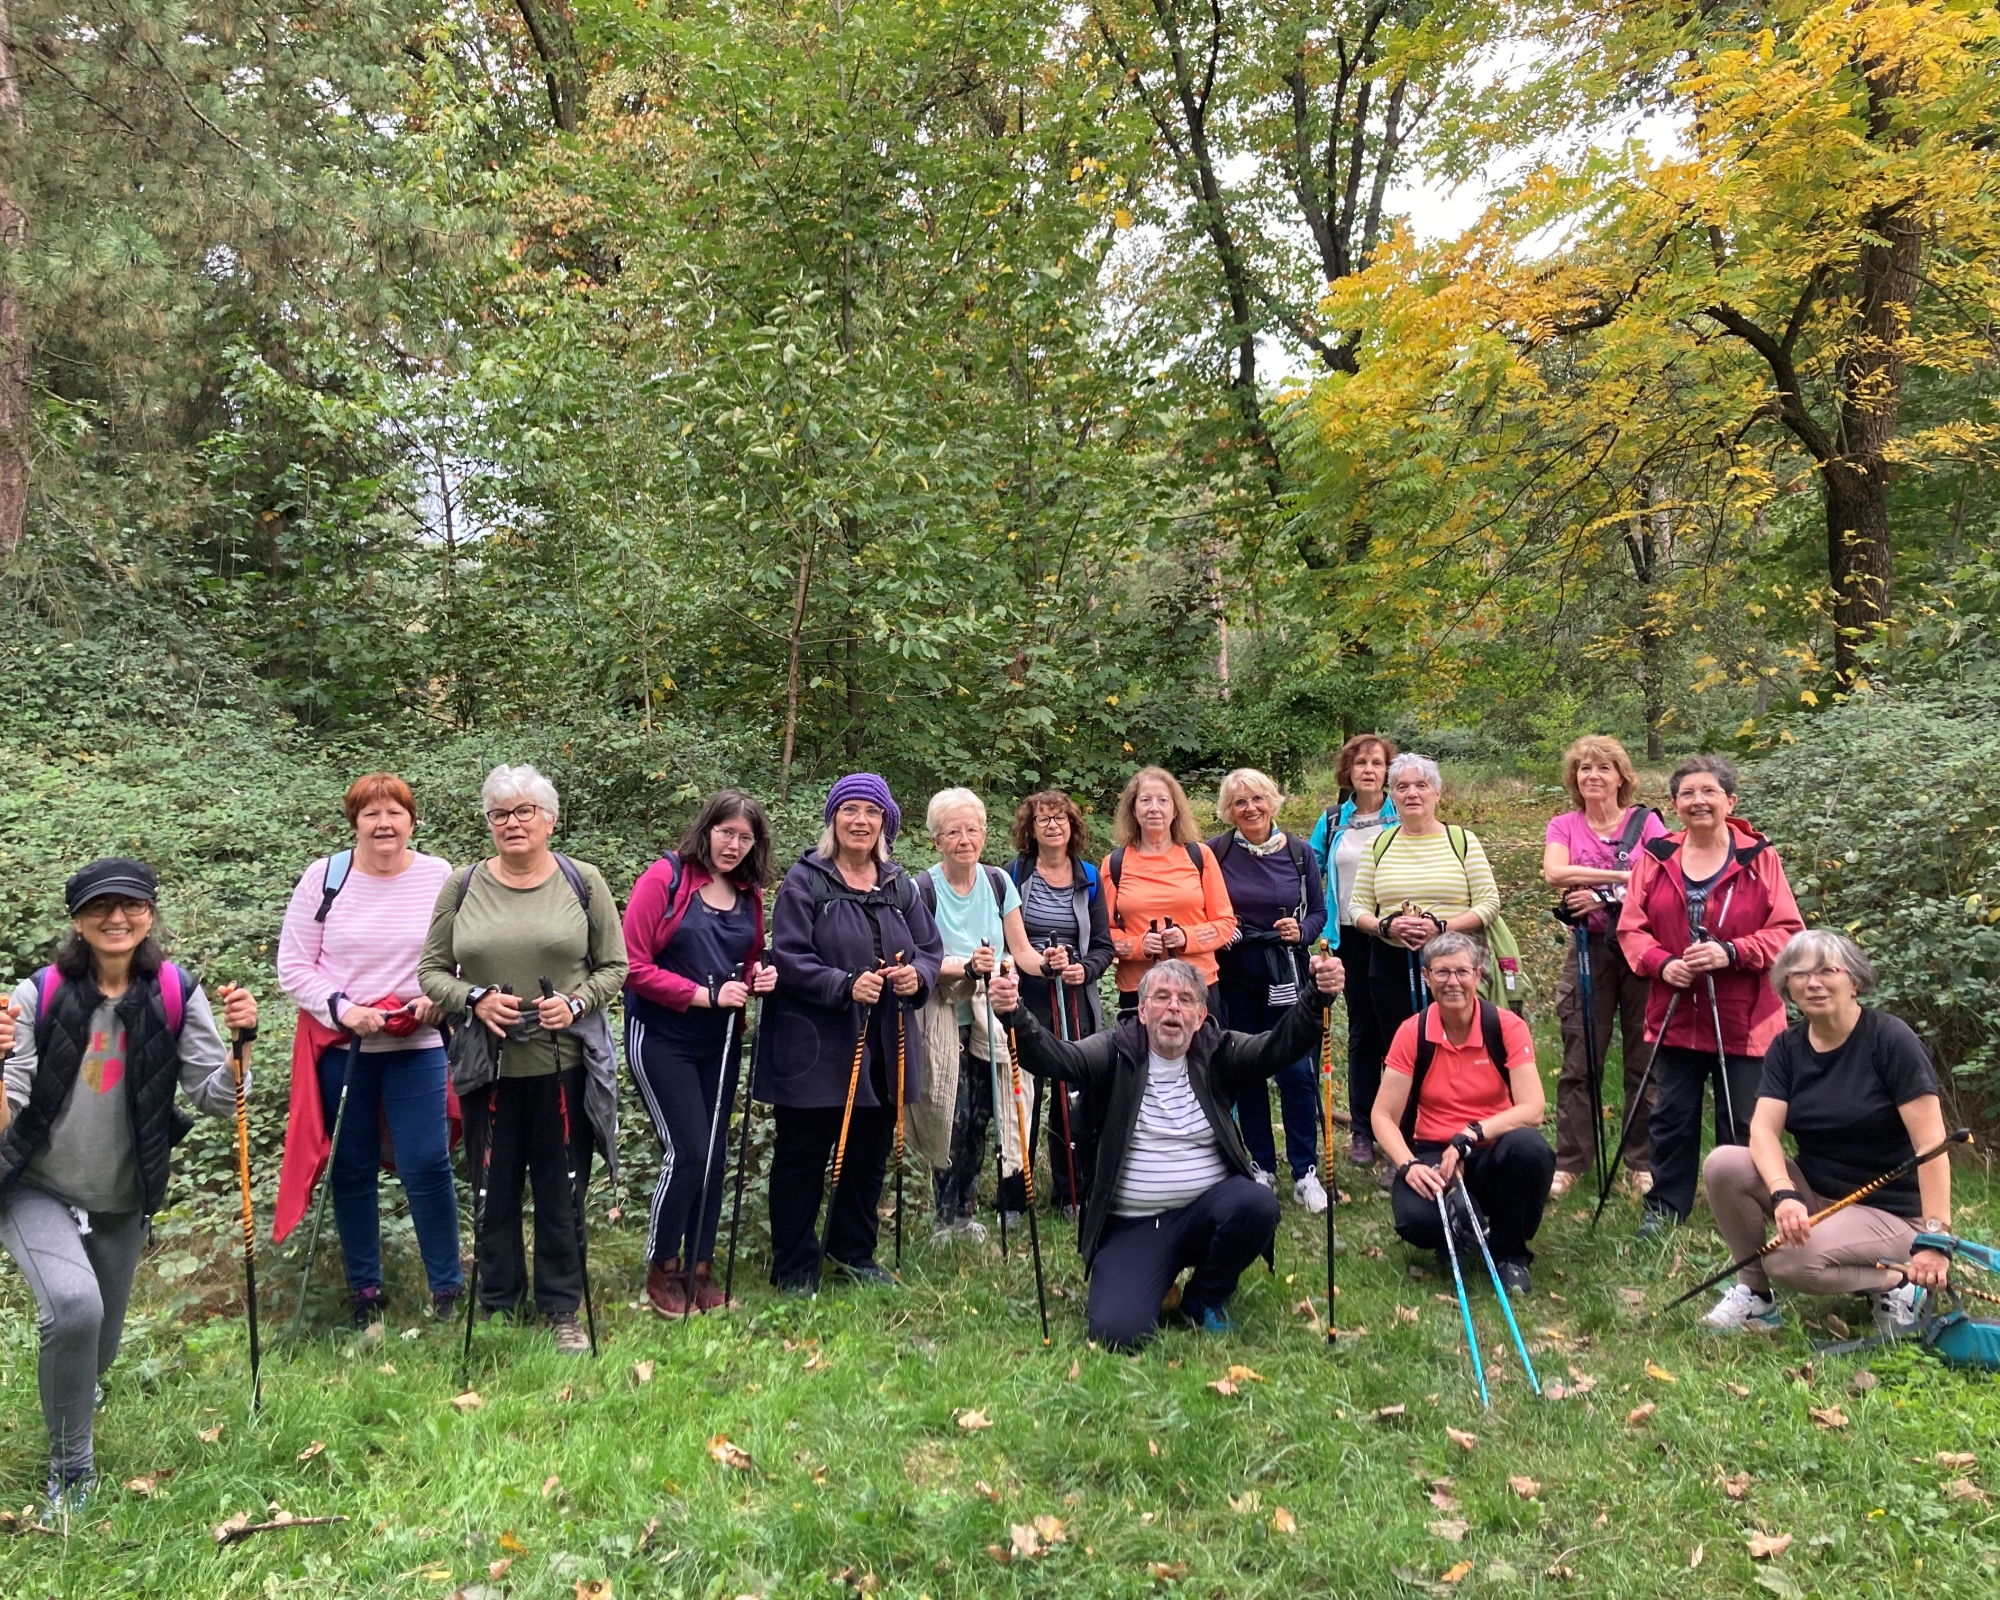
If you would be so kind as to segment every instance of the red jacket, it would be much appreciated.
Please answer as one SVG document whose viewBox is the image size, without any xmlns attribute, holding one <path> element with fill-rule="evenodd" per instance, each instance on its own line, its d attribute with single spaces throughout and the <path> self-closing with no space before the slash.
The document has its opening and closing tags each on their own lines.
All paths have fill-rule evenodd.
<svg viewBox="0 0 2000 1600">
<path fill-rule="evenodd" d="M 698 986 L 686 977 L 658 965 L 658 956 L 664 951 L 699 891 L 711 881 L 713 875 L 697 862 L 681 862 L 672 851 L 651 864 L 636 881 L 622 921 L 629 962 L 625 993 L 629 1010 L 634 1002 L 684 1014 L 693 1004 Z M 748 977 L 763 958 L 765 939 L 763 895 L 759 890 L 743 891 L 750 905 L 753 934 L 744 974 Z M 668 1020 L 656 1013 L 649 1019 L 657 1025 Z M 677 891 L 669 898 L 676 874 L 680 876 Z"/>
<path fill-rule="evenodd" d="M 1712 975 L 1726 1053 L 1760 1058 L 1787 1023 L 1784 1003 L 1768 985 L 1768 972 L 1782 948 L 1804 925 L 1775 847 L 1740 818 L 1730 817 L 1736 853 L 1709 893 L 1703 918 L 1706 937 L 1734 945 L 1735 965 Z M 1685 832 L 1650 840 L 1637 856 L 1616 933 L 1629 966 L 1651 981 L 1646 1018 L 1646 1038 L 1656 1042 L 1674 989 L 1659 978 L 1662 969 L 1692 942 L 1682 861 Z M 1700 976 L 1675 1008 L 1669 1046 L 1708 1052 L 1716 1048 L 1716 1029 L 1706 983 Z"/>
</svg>

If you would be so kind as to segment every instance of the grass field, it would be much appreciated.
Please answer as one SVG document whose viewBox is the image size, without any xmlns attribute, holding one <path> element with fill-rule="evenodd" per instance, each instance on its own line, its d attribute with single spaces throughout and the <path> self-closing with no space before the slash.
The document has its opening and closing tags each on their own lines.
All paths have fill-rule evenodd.
<svg viewBox="0 0 2000 1600">
<path fill-rule="evenodd" d="M 1695 1331 L 1696 1306 L 1655 1322 L 1650 1312 L 1721 1259 L 1705 1215 L 1659 1246 L 1633 1243 L 1634 1202 L 1619 1196 L 1594 1237 L 1581 1191 L 1551 1211 L 1523 1324 L 1548 1396 L 1530 1395 L 1488 1287 L 1473 1296 L 1494 1402 L 1481 1411 L 1450 1286 L 1392 1238 L 1385 1196 L 1343 1162 L 1338 1347 L 1325 1344 L 1322 1225 L 1286 1204 L 1275 1273 L 1246 1276 L 1234 1336 L 1167 1335 L 1134 1359 L 1089 1350 L 1081 1338 L 1083 1285 L 1069 1224 L 1044 1215 L 1054 1343 L 1040 1347 L 1029 1266 L 1021 1248 L 937 1250 L 912 1226 L 902 1288 L 780 1302 L 763 1286 L 761 1253 L 739 1275 L 740 1311 L 673 1326 L 637 1308 L 643 1219 L 600 1183 L 592 1221 L 602 1360 L 558 1358 L 540 1329 L 481 1327 L 468 1400 L 460 1396 L 455 1336 L 397 1318 L 370 1342 L 323 1330 L 294 1352 L 282 1344 L 296 1266 L 266 1259 L 265 1410 L 249 1417 L 242 1320 L 225 1306 L 236 1265 L 219 1252 L 182 1276 L 187 1240 L 169 1242 L 149 1266 L 97 1438 L 104 1489 L 67 1536 L 18 1532 L 0 1553 L 0 1594 L 10 1596 L 743 1596 L 1014 1596 L 1521 1594 L 1646 1596 L 1992 1594 L 2000 1577 L 2000 1387 L 1908 1351 L 1816 1359 L 1807 1340 L 1867 1321 L 1860 1301 L 1790 1302 L 1783 1336 L 1720 1341 Z M 37 1498 L 42 1451 L 32 1308 L 17 1274 L 0 1269 L 0 1498 L 19 1510 Z M 1456 809 L 1492 843 L 1538 977 L 1553 974 L 1532 873 L 1542 798 L 1491 790 L 1481 810 Z M 1991 1238 L 1994 1192 L 1983 1154 L 1957 1166 L 1957 1222 Z M 266 1521 L 271 1507 L 345 1523 L 271 1532 L 219 1549 L 211 1530 L 237 1514 Z M 406 1231 L 391 1229 L 390 1256 L 405 1306 L 418 1285 Z M 643 1158 L 624 1186 L 636 1198 L 653 1176 Z M 1752 1557 L 1758 1537 L 1791 1542 L 1775 1556 Z"/>
</svg>

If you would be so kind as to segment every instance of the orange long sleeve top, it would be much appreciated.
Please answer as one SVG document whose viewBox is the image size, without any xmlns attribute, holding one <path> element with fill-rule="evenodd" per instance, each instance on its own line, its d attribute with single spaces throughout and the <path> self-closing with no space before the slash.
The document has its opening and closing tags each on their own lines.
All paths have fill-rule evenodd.
<svg viewBox="0 0 2000 1600">
<path fill-rule="evenodd" d="M 1117 963 L 1115 980 L 1119 991 L 1133 992 L 1152 961 L 1144 952 L 1142 943 L 1152 921 L 1170 919 L 1187 934 L 1187 945 L 1180 955 L 1202 973 L 1205 982 L 1213 986 L 1218 976 L 1216 952 L 1236 938 L 1237 920 L 1218 864 L 1206 844 L 1195 844 L 1201 864 L 1198 872 L 1185 846 L 1177 844 L 1158 854 L 1146 854 L 1136 847 L 1126 848 L 1121 858 L 1119 883 L 1113 882 L 1108 855 L 1100 870 Z"/>
</svg>

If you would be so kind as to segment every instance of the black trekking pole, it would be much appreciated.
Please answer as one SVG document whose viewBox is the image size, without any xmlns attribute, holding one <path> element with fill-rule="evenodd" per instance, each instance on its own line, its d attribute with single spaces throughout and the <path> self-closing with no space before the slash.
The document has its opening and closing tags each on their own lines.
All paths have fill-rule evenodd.
<svg viewBox="0 0 2000 1600">
<path fill-rule="evenodd" d="M 753 1099 L 755 1052 L 761 1045 L 761 1020 L 764 1000 L 759 996 L 756 1028 L 751 1030 L 746 1054 L 748 1069 L 744 1074 L 744 1090 L 741 1134 L 724 1290 L 725 1309 L 730 1302 L 733 1285 L 733 1270 L 737 1254 L 743 1198 L 749 1161 Z M 754 978 L 754 965 L 748 970 Z"/>
<path fill-rule="evenodd" d="M 999 1120 L 1000 1090 L 995 1039 L 997 1026 L 990 996 L 990 977 L 983 974 L 977 977 L 987 1018 L 986 1037 L 989 1048 L 989 1067 L 992 1081 L 993 1114 L 992 1119 L 996 1142 L 995 1168 L 996 1172 L 996 1206 L 1003 1261 L 1008 1257 L 1007 1209 L 1004 1200 L 1004 1138 Z M 990 948 L 983 939 L 979 948 Z"/>
<path fill-rule="evenodd" d="M 1050 1090 L 1056 1113 L 1057 1130 L 1064 1143 L 1069 1205 L 1075 1211 L 1080 1223 L 1081 1211 L 1075 1161 L 1075 1144 L 1072 1129 L 1067 1085 L 1058 1080 L 1050 1080 Z M 1052 1005 L 1058 1038 L 1064 1042 L 1071 1042 L 1072 1036 L 1068 1013 L 1068 997 L 1059 974 L 1049 979 Z"/>
<path fill-rule="evenodd" d="M 1043 1265 L 1039 1242 L 1034 1191 L 1032 1145 L 1021 1084 L 1018 1048 L 1014 1029 L 1010 1026 L 1007 1032 L 1013 1104 L 1019 1136 L 1022 1142 L 1022 1175 L 1024 1190 L 1024 1210 L 1028 1226 L 1043 1344 L 1046 1348 L 1050 1343 Z M 1012 964 L 1003 958 L 1000 969 L 1003 975 L 1010 971 Z"/>
<path fill-rule="evenodd" d="M 698 1256 L 702 1236 L 707 1226 L 707 1215 L 717 1144 L 726 1142 L 726 1098 L 724 1092 L 731 1048 L 735 1037 L 736 1011 L 732 1008 L 728 1014 L 718 1068 L 715 1102 L 712 1110 L 710 1136 L 706 1153 L 700 1208 L 696 1214 L 694 1255 Z M 688 1261 L 688 1283 L 692 1284 L 698 1261 Z M 730 981 L 740 981 L 744 970 L 740 963 L 731 973 Z M 711 1272 L 713 1244 L 711 1240 L 710 1251 Z"/>
<path fill-rule="evenodd" d="M 1738 1123 L 1734 1111 L 1733 1094 L 1714 977 L 1712 971 L 1704 974 L 1715 1031 L 1721 1107 L 1727 1121 L 1727 1138 L 1720 1142 L 1738 1144 Z"/>
<path fill-rule="evenodd" d="M 245 1260 L 246 1303 L 251 1377 L 250 1411 L 254 1415 L 261 1409 L 261 1353 L 255 1273 L 255 1225 L 252 1193 L 246 1083 L 248 1046 L 256 1036 L 255 1027 L 233 1031 L 230 1058 L 234 1083 L 234 1104 Z M 234 988 L 232 984 L 219 990 L 225 1001 Z"/>
<path fill-rule="evenodd" d="M 1675 988 L 1670 997 L 1660 1029 L 1649 1053 L 1647 1064 L 1635 1092 L 1627 1106 L 1619 1141 L 1609 1166 L 1601 1177 L 1599 1197 L 1590 1225 L 1593 1233 L 1608 1202 L 1611 1187 L 1610 1176 L 1621 1163 L 1639 1109 L 1644 1106 L 1646 1090 L 1652 1078 L 1660 1049 L 1664 1046 L 1673 1015 L 1683 991 Z"/>
<path fill-rule="evenodd" d="M 1606 1187 L 1605 1141 L 1603 1131 L 1603 1065 L 1600 1056 L 1588 925 L 1586 921 L 1576 923 L 1573 930 L 1578 966 L 1578 991 L 1581 1008 L 1587 1083 L 1591 1110 L 1596 1168 L 1600 1192 Z"/>
<path fill-rule="evenodd" d="M 358 1066 L 362 1040 L 357 1034 L 350 1049 L 337 1101 L 336 1112 L 329 1144 L 327 1166 L 322 1175 L 322 1185 L 314 1206 L 313 1218 L 309 1230 L 294 1316 L 288 1342 L 295 1346 L 301 1334 L 318 1241 L 333 1179 L 332 1168 L 338 1153 L 347 1108 L 352 1077 Z"/>
<path fill-rule="evenodd" d="M 588 1270 L 585 1192 L 587 1188 L 590 1153 L 586 1146 L 585 1186 L 577 1185 L 572 1126 L 566 1085 L 560 1059 L 560 1039 L 552 1036 L 552 1051 L 556 1059 L 559 1121 L 564 1153 L 566 1177 L 574 1203 L 573 1216 L 589 1344 L 593 1360 L 600 1354 L 594 1314 L 594 1304 Z M 551 981 L 544 975 L 539 979 L 542 998 L 558 998 Z"/>
<path fill-rule="evenodd" d="M 479 1277 L 479 1251 L 481 1243 L 484 1211 L 490 1172 L 490 1162 L 497 1118 L 499 1084 L 497 1078 L 487 1090 L 484 1135 L 482 1140 L 476 1183 L 473 1189 L 472 1260 L 466 1293 L 466 1315 L 461 1358 L 461 1383 L 469 1388 L 471 1347 Z M 485 1026 L 476 1015 L 469 1015 L 464 1026 Z"/>
</svg>

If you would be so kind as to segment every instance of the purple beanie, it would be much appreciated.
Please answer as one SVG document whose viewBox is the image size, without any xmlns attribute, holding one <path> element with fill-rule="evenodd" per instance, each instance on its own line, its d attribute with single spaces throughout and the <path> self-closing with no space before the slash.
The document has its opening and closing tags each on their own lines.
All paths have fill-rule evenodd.
<svg viewBox="0 0 2000 1600">
<path fill-rule="evenodd" d="M 900 811 L 885 780 L 874 773 L 862 772 L 847 775 L 838 780 L 830 790 L 824 808 L 824 820 L 830 824 L 841 804 L 849 800 L 862 800 L 877 805 L 884 813 L 884 840 L 892 846 L 900 828 Z"/>
</svg>

